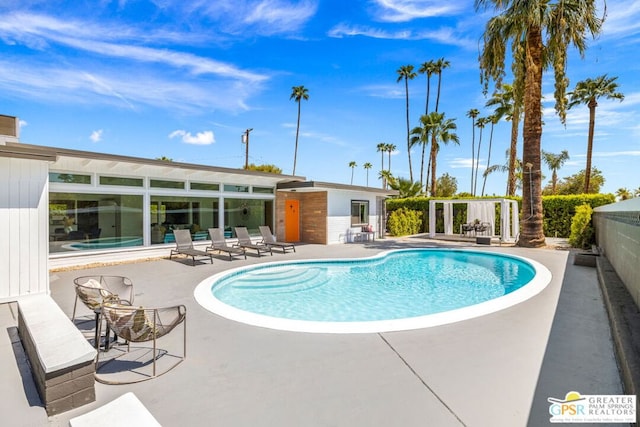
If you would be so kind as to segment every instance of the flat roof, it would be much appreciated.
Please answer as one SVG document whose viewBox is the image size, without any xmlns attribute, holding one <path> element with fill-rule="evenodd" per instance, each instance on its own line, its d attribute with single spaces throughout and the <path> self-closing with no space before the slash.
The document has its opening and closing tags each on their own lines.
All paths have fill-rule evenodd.
<svg viewBox="0 0 640 427">
<path fill-rule="evenodd" d="M 382 189 L 364 186 L 357 186 L 345 184 L 333 183 L 314 181 L 291 181 L 287 182 L 281 182 L 277 184 L 277 190 L 302 191 L 322 190 L 335 189 L 353 191 L 363 191 L 388 196 L 394 196 L 399 194 L 399 191 L 390 189 Z"/>
</svg>

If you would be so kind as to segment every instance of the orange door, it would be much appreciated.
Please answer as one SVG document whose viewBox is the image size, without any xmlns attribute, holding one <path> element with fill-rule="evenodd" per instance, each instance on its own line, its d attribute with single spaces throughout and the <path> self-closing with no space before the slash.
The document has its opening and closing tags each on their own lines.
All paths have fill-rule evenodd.
<svg viewBox="0 0 640 427">
<path fill-rule="evenodd" d="M 294 199 L 286 200 L 285 217 L 285 242 L 299 242 L 300 238 L 299 227 L 299 201 Z"/>
</svg>

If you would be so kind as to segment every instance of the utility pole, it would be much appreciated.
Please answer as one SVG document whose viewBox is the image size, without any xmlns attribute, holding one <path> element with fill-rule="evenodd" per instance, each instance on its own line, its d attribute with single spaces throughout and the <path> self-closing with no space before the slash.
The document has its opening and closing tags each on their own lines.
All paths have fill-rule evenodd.
<svg viewBox="0 0 640 427">
<path fill-rule="evenodd" d="M 243 168 L 248 169 L 249 146 L 249 135 L 253 128 L 248 128 L 242 135 L 242 144 L 246 144 L 245 153 L 245 164 Z"/>
</svg>

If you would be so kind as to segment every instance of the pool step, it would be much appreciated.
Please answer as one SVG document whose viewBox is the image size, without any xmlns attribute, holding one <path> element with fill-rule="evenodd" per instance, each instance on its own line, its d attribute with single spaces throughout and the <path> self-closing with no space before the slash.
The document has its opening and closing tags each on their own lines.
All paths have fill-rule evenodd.
<svg viewBox="0 0 640 427">
<path fill-rule="evenodd" d="M 329 279 L 326 275 L 324 269 L 310 269 L 302 272 L 299 270 L 290 270 L 282 271 L 283 274 L 277 275 L 272 274 L 267 277 L 261 274 L 250 275 L 238 281 L 231 286 L 235 289 L 242 290 L 244 289 L 254 291 L 263 290 L 270 293 L 281 292 L 297 292 L 314 288 L 326 284 Z"/>
</svg>

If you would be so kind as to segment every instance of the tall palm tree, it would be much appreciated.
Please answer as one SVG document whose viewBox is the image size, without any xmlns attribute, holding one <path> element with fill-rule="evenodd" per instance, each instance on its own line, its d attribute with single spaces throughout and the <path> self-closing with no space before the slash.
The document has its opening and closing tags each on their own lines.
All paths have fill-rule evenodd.
<svg viewBox="0 0 640 427">
<path fill-rule="evenodd" d="M 402 178 L 398 178 L 391 181 L 390 186 L 393 189 L 399 191 L 398 198 L 405 198 L 414 197 L 418 196 L 421 192 L 421 188 L 418 182 L 411 182 L 410 180 Z"/>
<path fill-rule="evenodd" d="M 409 99 L 408 80 L 411 80 L 415 78 L 417 74 L 413 71 L 415 67 L 412 65 L 403 65 L 396 71 L 398 75 L 397 82 L 404 80 L 405 85 L 406 101 L 406 117 L 407 139 L 407 148 L 410 180 L 413 182 L 413 178 L 411 157 L 410 136 L 409 111 Z"/>
<path fill-rule="evenodd" d="M 388 153 L 388 171 L 391 172 L 391 154 L 397 149 L 396 145 L 392 144 L 386 144 L 386 150 Z"/>
<path fill-rule="evenodd" d="M 481 117 L 476 120 L 476 126 L 480 129 L 478 145 L 476 158 L 475 165 L 475 170 L 474 185 L 472 191 L 472 196 L 476 196 L 477 192 L 477 188 L 478 174 L 480 158 L 481 146 L 482 142 L 483 130 L 487 123 L 489 123 L 489 119 L 486 117 Z"/>
<path fill-rule="evenodd" d="M 297 123 L 294 155 L 294 159 L 293 170 L 292 175 L 295 175 L 297 158 L 298 143 L 299 137 L 300 120 L 301 110 L 301 101 L 309 99 L 308 89 L 302 85 L 300 86 L 293 86 L 291 95 L 289 100 L 293 99 L 298 105 Z"/>
<path fill-rule="evenodd" d="M 589 121 L 588 140 L 585 181 L 584 193 L 589 193 L 590 177 L 595 121 L 595 115 L 597 104 L 597 100 L 600 98 L 624 100 L 624 95 L 617 91 L 618 85 L 615 81 L 617 77 L 608 78 L 606 74 L 593 79 L 588 78 L 577 83 L 574 90 L 568 94 L 570 98 L 569 103 L 567 108 L 569 109 L 578 104 L 586 104 L 589 109 Z"/>
<path fill-rule="evenodd" d="M 568 150 L 563 150 L 560 154 L 556 154 L 548 152 L 542 151 L 542 158 L 552 172 L 552 194 L 556 195 L 557 177 L 557 170 L 560 169 L 569 158 Z"/>
<path fill-rule="evenodd" d="M 472 149 L 471 147 L 472 152 L 471 161 L 472 159 L 471 168 L 471 181 L 470 194 L 474 195 L 473 194 L 474 182 L 474 178 L 475 146 L 475 132 L 476 124 L 475 122 L 476 118 L 480 113 L 478 109 L 472 108 L 466 113 L 467 117 L 472 118 Z"/>
<path fill-rule="evenodd" d="M 357 167 L 357 165 L 355 161 L 350 161 L 349 164 L 349 166 L 352 170 L 351 175 L 351 179 L 350 184 L 353 185 L 353 181 L 354 171 L 355 167 Z"/>
<path fill-rule="evenodd" d="M 457 128 L 457 126 L 454 119 L 446 119 L 444 113 L 439 113 L 434 111 L 427 115 L 423 115 L 421 118 L 421 122 L 423 127 L 427 128 L 432 136 L 431 149 L 431 187 L 430 192 L 431 196 L 435 196 L 437 188 L 436 169 L 437 168 L 436 157 L 439 150 L 439 142 L 445 144 L 452 142 L 459 145 L 459 139 L 456 133 L 454 132 Z"/>
<path fill-rule="evenodd" d="M 546 245 L 543 227 L 541 157 L 542 113 L 541 103 L 542 95 L 542 76 L 545 69 L 550 68 L 554 70 L 555 92 L 555 108 L 563 124 L 566 118 L 567 52 L 569 45 L 575 46 L 582 55 L 586 49 L 586 37 L 588 32 L 595 36 L 600 32 L 603 20 L 596 15 L 598 1 L 594 0 L 475 0 L 476 9 L 492 6 L 499 13 L 488 21 L 483 37 L 483 46 L 480 56 L 481 78 L 486 87 L 491 79 L 500 85 L 504 74 L 507 44 L 511 41 L 514 75 L 517 79 L 524 76 L 523 97 L 524 122 L 523 127 L 523 162 L 531 166 L 528 173 L 524 175 L 524 186 L 529 188 L 529 197 L 523 197 L 522 209 L 529 214 L 521 220 L 522 228 L 518 241 L 518 246 L 537 247 Z"/>
<path fill-rule="evenodd" d="M 450 62 L 444 58 L 440 58 L 435 61 L 434 68 L 436 74 L 437 72 L 438 78 L 437 94 L 435 106 L 435 111 L 438 112 L 438 108 L 439 104 L 441 89 L 441 83 L 442 71 L 450 66 Z"/>
<path fill-rule="evenodd" d="M 436 64 L 432 59 L 420 65 L 418 72 L 422 74 L 426 74 L 427 79 L 426 86 L 426 95 L 425 110 L 425 114 L 429 114 L 430 90 L 430 81 L 431 77 L 436 71 Z M 420 182 L 422 187 L 422 181 L 424 174 L 424 161 L 426 152 L 426 148 L 428 144 L 428 140 L 421 141 L 422 147 L 421 157 L 421 161 Z M 426 181 L 424 185 L 425 193 L 429 185 L 428 176 L 429 167 L 430 163 L 427 167 L 427 172 Z"/>
<path fill-rule="evenodd" d="M 386 151 L 386 146 L 387 144 L 383 142 L 381 142 L 377 144 L 377 151 L 381 153 L 381 170 L 384 170 L 384 154 Z"/>
<path fill-rule="evenodd" d="M 488 168 L 490 165 L 491 156 L 492 148 L 492 143 L 494 131 L 494 127 L 499 120 L 499 116 L 495 113 L 489 116 L 488 119 L 491 125 L 490 131 L 489 144 L 487 155 L 487 162 L 486 167 Z M 483 184 L 481 193 L 481 197 L 484 196 L 487 176 L 483 174 Z"/>
<path fill-rule="evenodd" d="M 368 178 L 369 174 L 369 169 L 371 169 L 373 167 L 371 163 L 369 162 L 367 162 L 363 164 L 363 167 L 366 171 L 366 185 L 368 188 L 369 184 Z"/>
<path fill-rule="evenodd" d="M 516 102 L 516 92 L 514 85 L 503 83 L 497 89 L 486 104 L 487 107 L 495 106 L 495 114 L 499 117 L 511 122 L 511 135 L 509 153 L 510 155 L 508 163 L 509 170 L 508 175 L 507 196 L 515 196 L 515 174 L 517 155 L 517 150 L 518 132 L 521 113 L 521 101 Z"/>
</svg>

